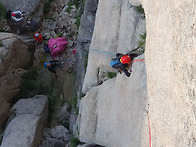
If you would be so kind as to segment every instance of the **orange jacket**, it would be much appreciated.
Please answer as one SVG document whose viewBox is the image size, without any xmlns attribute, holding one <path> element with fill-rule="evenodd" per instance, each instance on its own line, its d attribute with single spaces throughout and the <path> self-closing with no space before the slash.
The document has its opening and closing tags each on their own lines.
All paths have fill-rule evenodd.
<svg viewBox="0 0 196 147">
<path fill-rule="evenodd" d="M 41 34 L 39 33 L 35 33 L 34 37 L 36 41 L 37 40 L 40 44 L 43 40 L 43 38 Z"/>
</svg>

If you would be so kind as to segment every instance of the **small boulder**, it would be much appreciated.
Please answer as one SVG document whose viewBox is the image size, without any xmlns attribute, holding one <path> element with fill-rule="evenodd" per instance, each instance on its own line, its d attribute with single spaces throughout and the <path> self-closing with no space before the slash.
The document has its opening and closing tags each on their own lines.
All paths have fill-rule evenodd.
<svg viewBox="0 0 196 147">
<path fill-rule="evenodd" d="M 2 142 L 1 147 L 36 147 L 40 144 L 41 140 L 42 134 L 43 125 L 40 120 L 41 120 L 39 116 L 32 114 L 23 114 L 25 115 L 21 115 L 15 118 L 10 122 L 5 131 Z"/>
<path fill-rule="evenodd" d="M 65 147 L 66 143 L 65 145 L 65 141 L 64 143 L 63 141 L 52 138 L 47 138 L 49 139 L 44 140 L 40 146 L 38 147 Z"/>
<path fill-rule="evenodd" d="M 33 114 L 38 116 L 41 117 L 42 120 L 45 126 L 46 126 L 48 113 L 48 100 L 46 96 L 44 95 L 38 95 L 32 98 L 25 99 L 21 99 L 16 103 L 14 105 L 11 109 L 10 111 L 11 113 L 11 117 L 10 115 L 9 121 L 10 121 L 16 117 L 20 115 L 27 114 Z"/>
<path fill-rule="evenodd" d="M 52 137 L 56 139 L 61 140 L 67 143 L 69 142 L 70 136 L 69 132 L 64 126 L 60 125 L 61 126 L 57 126 L 51 130 L 51 137 Z"/>
</svg>

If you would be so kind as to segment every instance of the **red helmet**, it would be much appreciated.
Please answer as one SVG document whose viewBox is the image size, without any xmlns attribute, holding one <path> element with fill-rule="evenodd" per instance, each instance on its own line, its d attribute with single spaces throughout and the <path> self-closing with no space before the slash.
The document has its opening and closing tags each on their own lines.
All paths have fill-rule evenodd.
<svg viewBox="0 0 196 147">
<path fill-rule="evenodd" d="M 13 18 L 15 16 L 17 15 L 14 13 L 12 13 Z"/>
<path fill-rule="evenodd" d="M 124 64 L 126 64 L 130 62 L 131 61 L 131 57 L 129 55 L 125 55 L 121 57 L 120 62 Z"/>
</svg>

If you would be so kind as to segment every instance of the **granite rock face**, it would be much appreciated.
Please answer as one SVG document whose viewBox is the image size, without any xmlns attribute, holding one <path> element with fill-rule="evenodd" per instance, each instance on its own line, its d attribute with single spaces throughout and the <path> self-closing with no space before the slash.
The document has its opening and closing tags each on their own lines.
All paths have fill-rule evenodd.
<svg viewBox="0 0 196 147">
<path fill-rule="evenodd" d="M 195 129 L 196 123 L 196 115 L 195 111 L 196 105 L 196 98 L 195 94 L 196 88 L 196 54 L 195 50 L 196 46 L 196 29 L 195 25 L 196 19 L 195 13 L 196 1 L 192 0 L 186 1 L 187 0 L 177 1 L 155 1 L 151 0 L 149 1 L 143 1 L 142 4 L 145 10 L 146 16 L 146 25 L 147 36 L 146 49 L 146 61 L 148 93 L 150 109 L 150 116 L 152 127 L 152 146 L 176 146 L 180 147 L 189 146 L 196 146 L 195 137 L 196 133 Z"/>
<path fill-rule="evenodd" d="M 177 146 L 181 147 L 188 146 L 196 146 L 195 139 L 196 132 L 195 130 L 196 122 L 195 118 L 196 98 L 195 93 L 196 81 L 195 74 L 196 68 L 195 64 L 196 60 L 196 55 L 195 50 L 196 46 L 195 9 L 196 3 L 194 0 L 184 1 L 160 1 L 146 0 L 136 1 L 128 0 L 116 1 L 100 0 L 98 6 L 92 43 L 91 42 L 87 69 L 82 91 L 87 94 L 81 101 L 79 122 L 80 132 L 80 139 L 90 144 L 94 143 L 111 147 L 120 146 L 126 147 L 129 146 L 149 146 L 149 140 L 147 116 L 144 110 L 149 109 L 152 141 L 152 146 Z M 142 19 L 133 18 L 135 13 L 133 5 L 135 6 L 142 5 L 145 11 L 147 39 L 146 40 L 145 59 L 147 76 L 139 69 L 144 70 L 143 63 L 134 62 L 133 72 L 130 78 L 118 74 L 116 78 L 108 80 L 98 87 L 100 79 L 99 80 L 100 71 L 112 71 L 107 63 L 110 63 L 111 57 L 100 52 L 95 54 L 94 49 L 109 53 L 121 52 L 126 53 L 137 46 L 137 37 L 145 31 L 140 25 L 144 24 Z M 147 77 L 147 81 L 141 79 Z M 136 76 L 140 76 L 137 80 Z"/>
</svg>

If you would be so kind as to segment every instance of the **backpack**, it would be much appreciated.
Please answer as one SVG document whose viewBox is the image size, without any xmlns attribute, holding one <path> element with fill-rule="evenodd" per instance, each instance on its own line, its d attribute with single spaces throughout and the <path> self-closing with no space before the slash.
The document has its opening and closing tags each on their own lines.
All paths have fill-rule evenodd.
<svg viewBox="0 0 196 147">
<path fill-rule="evenodd" d="M 113 58 L 110 63 L 111 67 L 112 67 L 116 69 L 120 68 L 119 67 L 120 62 L 118 58 Z"/>
</svg>

